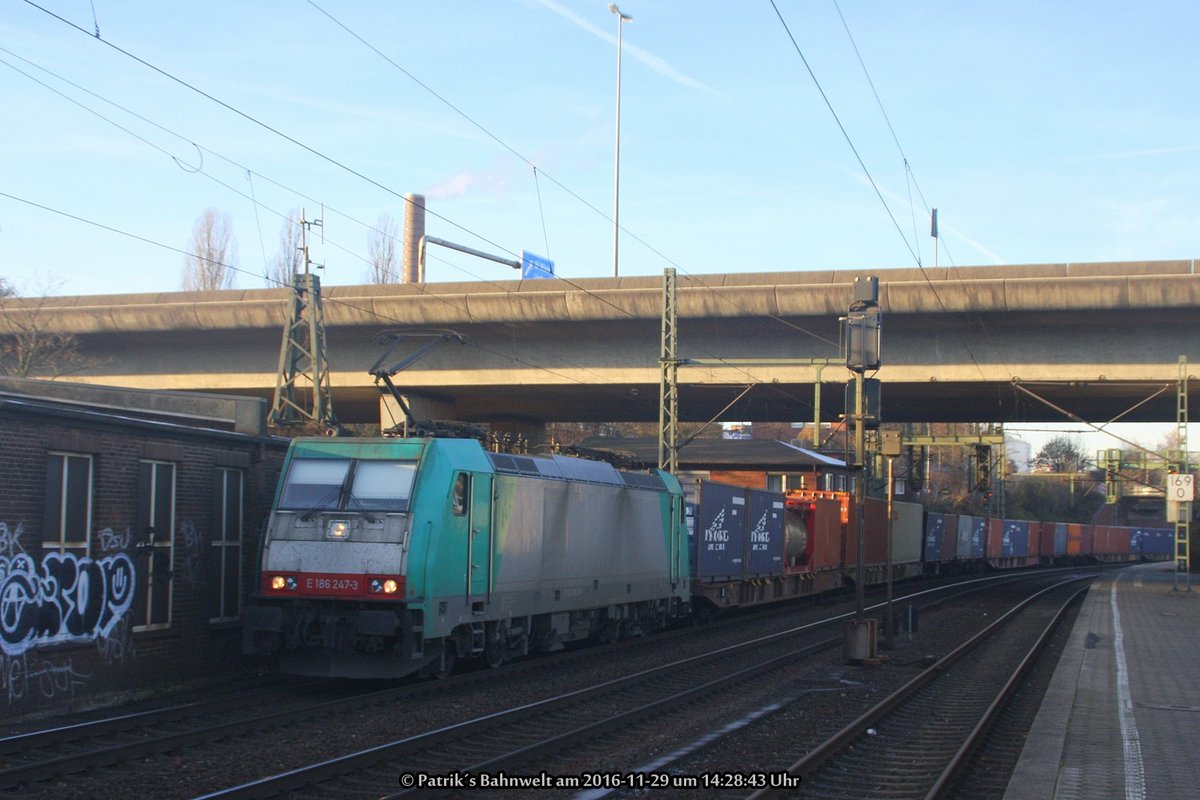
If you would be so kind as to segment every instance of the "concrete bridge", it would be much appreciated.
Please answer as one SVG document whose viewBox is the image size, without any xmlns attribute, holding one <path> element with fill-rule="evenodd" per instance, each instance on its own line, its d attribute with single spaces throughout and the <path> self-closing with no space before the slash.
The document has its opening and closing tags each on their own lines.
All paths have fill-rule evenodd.
<svg viewBox="0 0 1200 800">
<path fill-rule="evenodd" d="M 1174 421 L 1180 355 L 1200 363 L 1200 278 L 1195 260 L 1152 262 L 810 272 L 744 273 L 679 277 L 679 354 L 683 359 L 723 359 L 725 363 L 680 368 L 682 419 L 707 420 L 752 386 L 722 417 L 729 420 L 812 421 L 816 385 L 820 387 L 822 418 L 837 419 L 848 373 L 840 366 L 754 364 L 755 359 L 838 359 L 838 317 L 847 311 L 855 276 L 878 275 L 883 319 L 883 418 L 887 421 L 1063 421 L 1064 414 L 1033 395 L 1090 421 Z M 378 331 L 396 327 L 451 328 L 471 338 L 469 346 L 447 345 L 395 377 L 430 416 L 499 423 L 657 420 L 662 278 L 661 277 L 324 287 L 335 412 L 342 421 L 374 422 L 380 418 L 379 394 L 366 370 L 380 353 L 369 344 Z M 272 397 L 281 336 L 291 297 L 287 289 L 40 298 L 33 312 L 14 299 L 0 303 L 0 324 L 35 312 L 43 330 L 76 335 L 91 365 L 71 380 L 140 388 L 205 391 Z M 1200 393 L 1192 380 L 1190 417 L 1200 418 Z"/>
</svg>

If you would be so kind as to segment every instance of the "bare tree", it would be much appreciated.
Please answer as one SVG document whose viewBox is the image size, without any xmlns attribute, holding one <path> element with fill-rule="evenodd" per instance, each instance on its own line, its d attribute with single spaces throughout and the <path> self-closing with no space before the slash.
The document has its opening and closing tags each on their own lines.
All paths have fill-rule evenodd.
<svg viewBox="0 0 1200 800">
<path fill-rule="evenodd" d="M 1090 459 L 1079 443 L 1071 438 L 1064 436 L 1059 436 L 1050 440 L 1043 446 L 1034 459 L 1034 465 L 1044 471 L 1056 473 L 1076 473 L 1086 471 L 1090 465 Z"/>
<path fill-rule="evenodd" d="M 400 277 L 396 267 L 396 252 L 399 233 L 396 222 L 388 214 L 384 213 L 379 216 L 375 226 L 368 235 L 368 254 L 370 261 L 370 270 L 368 281 L 375 284 L 397 283 Z"/>
<path fill-rule="evenodd" d="M 183 272 L 183 288 L 187 291 L 197 291 L 232 288 L 238 259 L 236 241 L 233 237 L 230 215 L 220 213 L 215 207 L 209 207 L 201 216 L 194 225 Z"/>
<path fill-rule="evenodd" d="M 264 273 L 264 278 L 268 287 L 291 287 L 293 283 L 293 276 L 303 270 L 302 235 L 301 219 L 302 211 L 298 206 L 289 211 L 288 216 L 280 230 L 278 251 Z"/>
<path fill-rule="evenodd" d="M 47 290 L 38 296 L 22 297 L 8 280 L 0 278 L 0 342 L 0 374 L 24 378 L 33 377 L 54 378 L 78 371 L 88 365 L 88 360 L 80 353 L 79 342 L 74 335 L 48 331 L 53 312 L 47 309 Z"/>
</svg>

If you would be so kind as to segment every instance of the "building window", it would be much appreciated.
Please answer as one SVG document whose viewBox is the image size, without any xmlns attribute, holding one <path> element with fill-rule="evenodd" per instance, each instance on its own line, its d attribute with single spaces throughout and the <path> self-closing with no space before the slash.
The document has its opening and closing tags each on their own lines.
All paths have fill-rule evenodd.
<svg viewBox="0 0 1200 800">
<path fill-rule="evenodd" d="M 46 515 L 43 548 L 65 552 L 69 549 L 82 551 L 82 555 L 90 554 L 90 538 L 93 497 L 93 458 L 89 455 L 55 452 L 48 455 L 45 501 Z"/>
<path fill-rule="evenodd" d="M 135 552 L 137 580 L 133 611 L 135 630 L 147 630 L 170 627 L 172 617 L 175 522 L 175 463 L 156 461 L 140 461 L 139 466 L 137 524 L 136 532 L 139 537 Z"/>
<path fill-rule="evenodd" d="M 242 597 L 242 580 L 243 496 L 244 477 L 241 469 L 217 468 L 214 483 L 213 526 L 213 539 L 211 543 L 212 568 L 208 576 L 213 599 L 213 622 L 235 620 L 240 616 Z"/>
</svg>

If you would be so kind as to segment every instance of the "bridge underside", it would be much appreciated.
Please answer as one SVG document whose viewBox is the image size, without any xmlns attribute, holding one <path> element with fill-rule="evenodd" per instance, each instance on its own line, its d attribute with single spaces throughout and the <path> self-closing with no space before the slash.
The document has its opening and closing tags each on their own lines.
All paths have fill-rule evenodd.
<svg viewBox="0 0 1200 800">
<path fill-rule="evenodd" d="M 882 390 L 882 419 L 886 422 L 1072 422 L 1064 411 L 1094 423 L 1175 421 L 1176 384 L 1168 379 L 1160 383 L 1085 382 L 1020 384 L 1035 397 L 1011 383 L 887 383 Z M 643 422 L 658 421 L 658 384 L 567 386 L 550 384 L 513 386 L 441 386 L 436 393 L 417 392 L 409 396 L 452 405 L 455 419 L 474 422 Z M 680 419 L 702 422 L 718 417 L 727 421 L 812 422 L 815 416 L 813 383 L 760 383 L 739 399 L 746 385 L 680 385 Z M 342 423 L 371 423 L 380 421 L 379 392 L 374 386 L 339 386 L 334 389 L 335 410 Z M 843 410 L 845 383 L 823 383 L 819 408 L 822 422 L 836 421 Z M 1189 418 L 1200 416 L 1200 399 L 1193 390 Z M 269 391 L 244 392 L 269 399 Z"/>
<path fill-rule="evenodd" d="M 1200 362 L 1200 275 L 1191 261 L 1085 265 L 1050 265 L 941 271 L 883 270 L 880 275 L 883 422 L 1175 422 L 1180 355 Z M 444 344 L 393 378 L 419 404 L 418 416 L 479 422 L 658 421 L 662 296 L 660 279 L 640 278 L 464 284 L 332 287 L 325 302 L 334 409 L 344 423 L 380 422 L 380 395 L 367 371 L 382 352 L 372 341 L 384 327 L 451 329 L 470 339 L 468 345 Z M 839 363 L 839 315 L 846 313 L 854 274 L 766 273 L 682 280 L 679 301 L 680 411 L 683 420 L 812 422 L 816 413 L 815 384 L 820 383 L 820 421 L 838 421 L 849 374 Z M 272 397 L 289 294 L 278 289 L 102 298 L 55 298 L 37 312 L 78 339 L 89 367 L 71 380 L 130 387 Z M 1188 416 L 1200 420 L 1200 386 L 1191 386 Z M 0 317 L 16 300 L 0 301 Z"/>
</svg>

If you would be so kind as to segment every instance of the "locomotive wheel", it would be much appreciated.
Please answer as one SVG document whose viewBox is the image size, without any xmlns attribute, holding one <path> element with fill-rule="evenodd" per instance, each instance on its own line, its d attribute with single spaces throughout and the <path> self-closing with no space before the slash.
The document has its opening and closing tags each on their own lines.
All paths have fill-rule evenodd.
<svg viewBox="0 0 1200 800">
<path fill-rule="evenodd" d="M 502 639 L 492 639 L 487 642 L 484 653 L 486 662 L 489 667 L 494 669 L 499 667 L 505 663 L 506 659 L 506 642 Z"/>
<path fill-rule="evenodd" d="M 448 640 L 443 643 L 442 657 L 432 668 L 432 673 L 435 678 L 441 680 L 450 676 L 454 669 L 457 658 L 457 645 L 453 640 Z"/>
<path fill-rule="evenodd" d="M 506 622 L 487 623 L 487 636 L 484 648 L 484 659 L 488 666 L 494 669 L 499 667 L 507 660 L 508 646 L 508 626 Z"/>
</svg>

